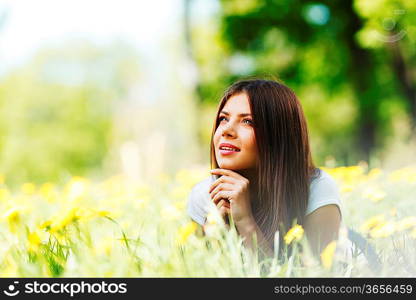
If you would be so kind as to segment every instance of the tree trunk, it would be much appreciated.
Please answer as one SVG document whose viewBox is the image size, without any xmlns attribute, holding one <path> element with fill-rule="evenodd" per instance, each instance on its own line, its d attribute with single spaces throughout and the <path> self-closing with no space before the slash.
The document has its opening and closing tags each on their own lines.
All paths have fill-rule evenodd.
<svg viewBox="0 0 416 300">
<path fill-rule="evenodd" d="M 375 139 L 377 127 L 377 117 L 379 105 L 379 99 L 373 94 L 369 94 L 373 87 L 373 82 L 375 75 L 375 66 L 371 58 L 371 53 L 367 50 L 363 49 L 357 45 L 355 38 L 356 33 L 362 28 L 362 22 L 354 10 L 353 5 L 353 1 L 344 1 L 345 11 L 348 16 L 349 20 L 344 32 L 350 56 L 349 67 L 349 72 L 352 85 L 354 88 L 358 106 L 357 127 L 358 132 L 356 141 L 359 154 L 359 159 L 369 162 L 372 152 L 375 147 L 376 143 Z"/>
<path fill-rule="evenodd" d="M 392 55 L 392 68 L 397 77 L 400 87 L 409 105 L 410 110 L 411 122 L 411 131 L 414 136 L 416 136 L 416 89 L 414 80 L 412 80 L 412 75 L 405 62 L 404 58 L 400 49 L 399 41 L 388 44 L 388 48 Z"/>
</svg>

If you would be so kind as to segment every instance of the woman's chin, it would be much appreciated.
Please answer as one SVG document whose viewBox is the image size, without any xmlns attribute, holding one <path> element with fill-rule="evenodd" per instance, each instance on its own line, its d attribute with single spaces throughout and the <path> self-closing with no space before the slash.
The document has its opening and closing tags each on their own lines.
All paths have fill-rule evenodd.
<svg viewBox="0 0 416 300">
<path fill-rule="evenodd" d="M 239 165 L 227 163 L 220 163 L 219 166 L 221 169 L 236 170 L 240 169 L 238 167 L 238 166 Z"/>
</svg>

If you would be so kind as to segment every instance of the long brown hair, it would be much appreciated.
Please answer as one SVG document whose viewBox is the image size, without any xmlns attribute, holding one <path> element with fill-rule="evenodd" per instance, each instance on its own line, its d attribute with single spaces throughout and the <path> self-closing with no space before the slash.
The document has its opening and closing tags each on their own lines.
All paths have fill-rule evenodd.
<svg viewBox="0 0 416 300">
<path fill-rule="evenodd" d="M 250 182 L 250 191 L 257 191 L 251 194 L 251 205 L 254 217 L 259 227 L 272 248 L 275 233 L 279 230 L 280 240 L 296 219 L 298 224 L 303 225 L 309 196 L 309 186 L 312 179 L 319 175 L 319 170 L 314 165 L 311 154 L 306 120 L 300 103 L 293 91 L 281 83 L 270 80 L 251 79 L 237 82 L 230 86 L 225 92 L 219 104 L 211 138 L 211 168 L 218 168 L 213 141 L 214 135 L 219 125 L 219 114 L 229 98 L 237 94 L 244 93 L 248 96 L 254 125 L 254 131 L 259 158 L 259 163 L 256 169 L 256 182 Z"/>
</svg>

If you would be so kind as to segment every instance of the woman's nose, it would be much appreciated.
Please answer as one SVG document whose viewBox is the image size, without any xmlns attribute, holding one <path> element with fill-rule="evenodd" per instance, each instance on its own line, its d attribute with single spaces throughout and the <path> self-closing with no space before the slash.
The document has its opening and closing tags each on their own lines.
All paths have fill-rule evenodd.
<svg viewBox="0 0 416 300">
<path fill-rule="evenodd" d="M 226 135 L 233 136 L 235 135 L 235 131 L 234 126 L 232 122 L 228 122 L 223 128 L 223 136 Z"/>
</svg>

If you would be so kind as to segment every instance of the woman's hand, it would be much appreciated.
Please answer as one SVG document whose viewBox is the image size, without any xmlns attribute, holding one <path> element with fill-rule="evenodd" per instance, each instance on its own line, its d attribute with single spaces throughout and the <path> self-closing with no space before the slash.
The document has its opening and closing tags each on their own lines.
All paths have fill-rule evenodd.
<svg viewBox="0 0 416 300">
<path fill-rule="evenodd" d="M 229 228 L 228 224 L 229 224 L 228 216 L 230 213 L 230 205 L 228 201 L 221 199 L 221 200 L 217 202 L 216 206 L 219 211 L 220 216 L 222 217 L 225 223 L 227 228 Z"/>
<path fill-rule="evenodd" d="M 249 180 L 237 173 L 230 170 L 222 169 L 213 169 L 210 174 L 223 175 L 215 181 L 211 186 L 209 192 L 212 200 L 220 210 L 221 215 L 231 214 L 236 225 L 241 224 L 249 224 L 254 220 L 251 209 L 249 187 Z"/>
<path fill-rule="evenodd" d="M 273 251 L 254 219 L 252 212 L 250 199 L 249 180 L 237 173 L 230 170 L 222 169 L 211 170 L 211 174 L 223 175 L 213 183 L 209 191 L 212 199 L 219 209 L 221 215 L 231 214 L 235 225 L 239 234 L 244 238 L 244 244 L 250 248 L 254 249 L 253 235 L 256 235 L 257 243 L 269 257 L 273 257 Z"/>
</svg>

